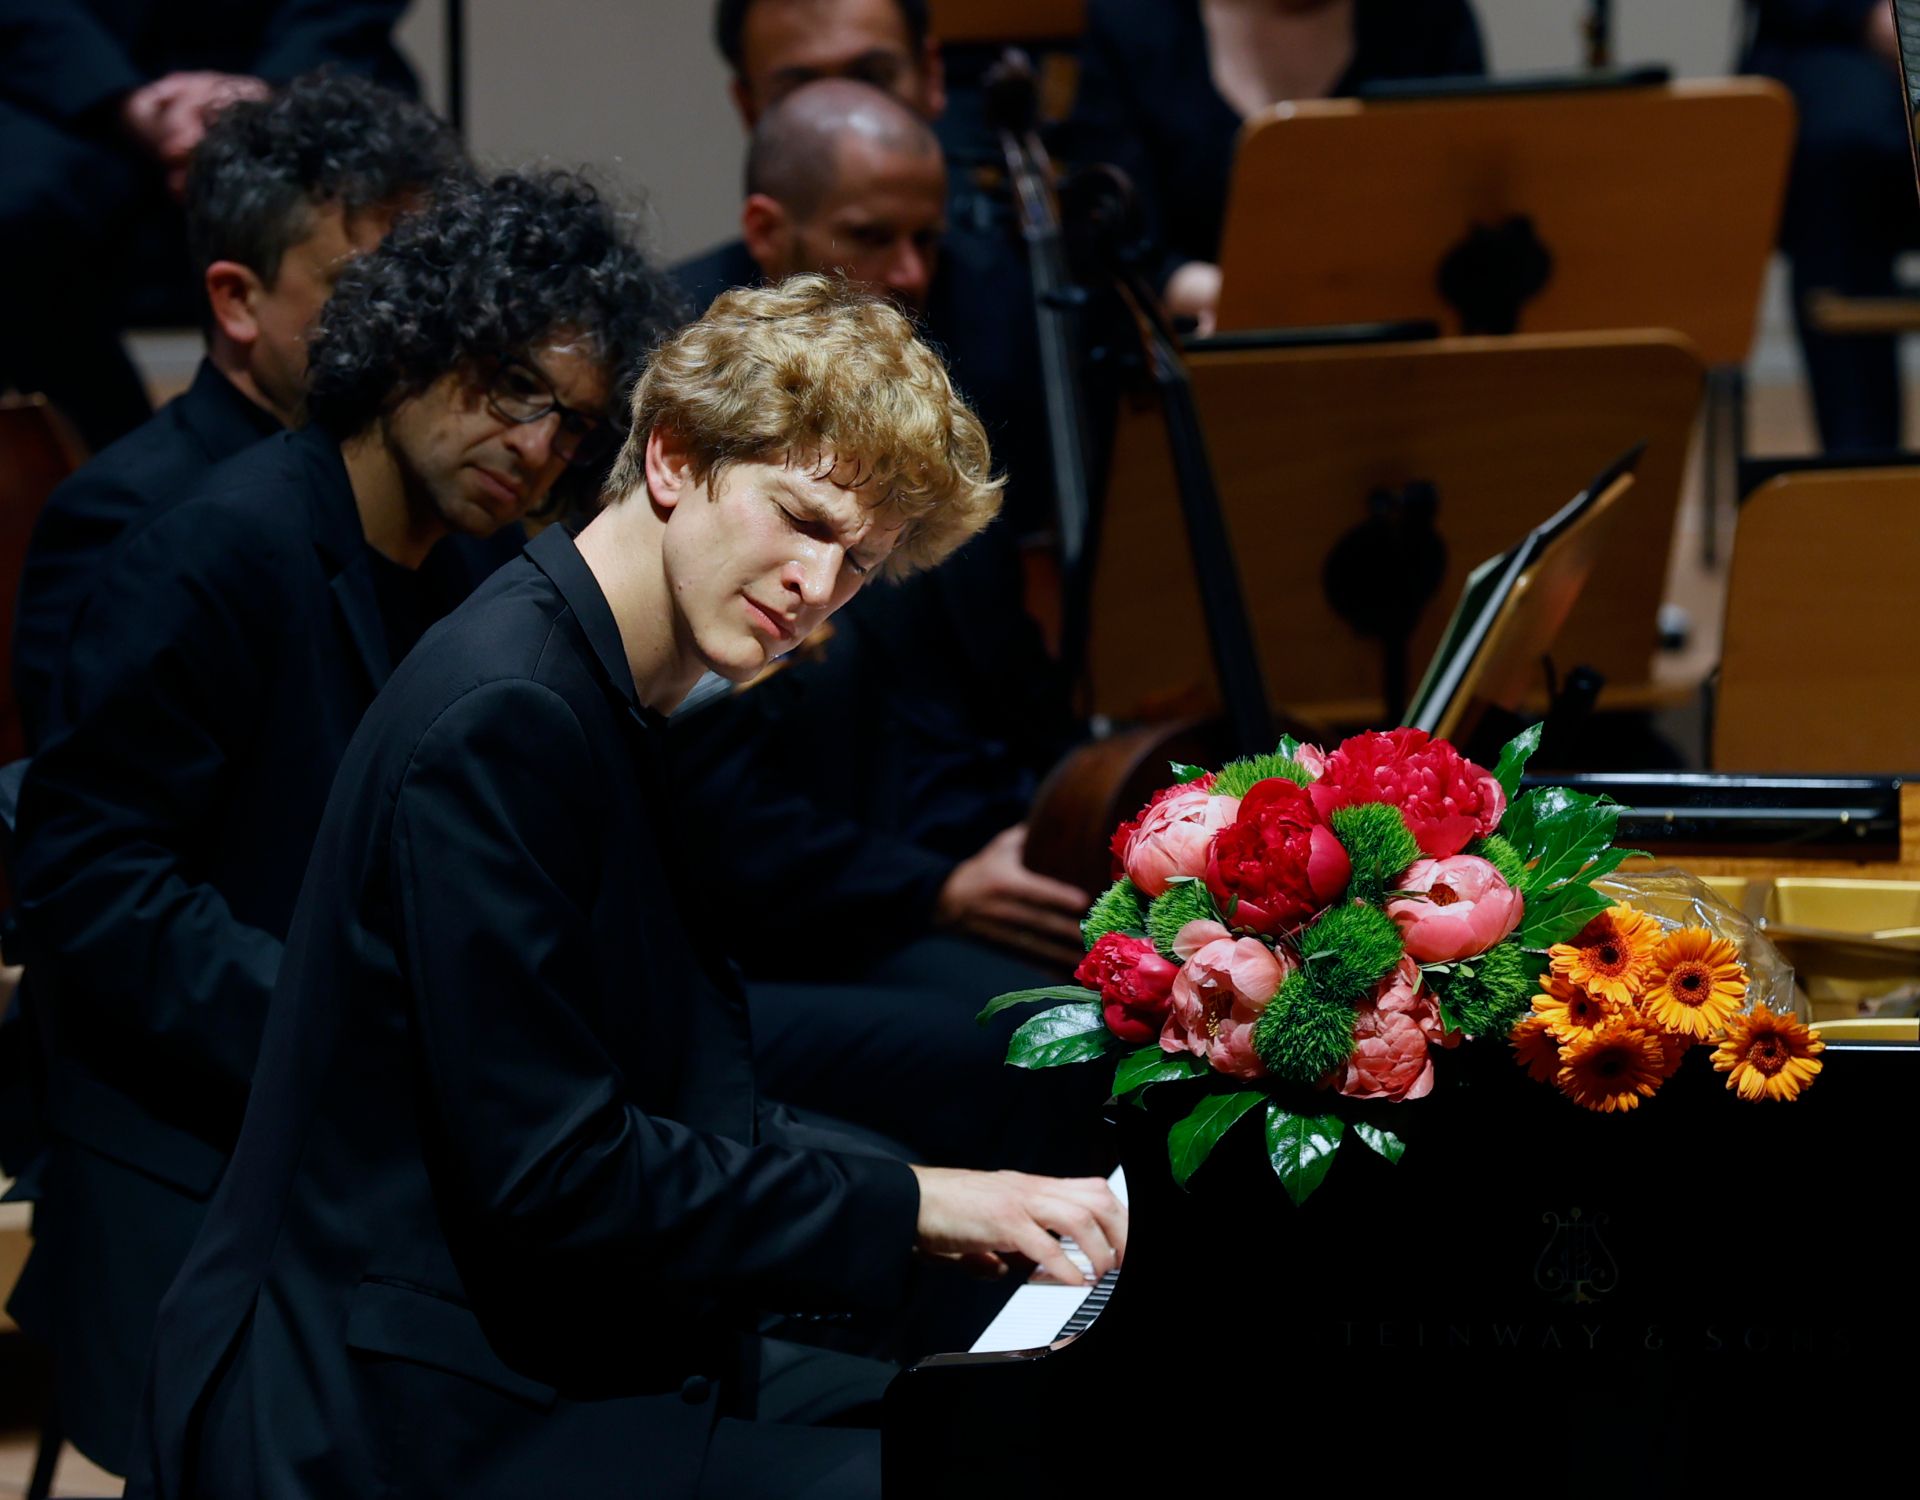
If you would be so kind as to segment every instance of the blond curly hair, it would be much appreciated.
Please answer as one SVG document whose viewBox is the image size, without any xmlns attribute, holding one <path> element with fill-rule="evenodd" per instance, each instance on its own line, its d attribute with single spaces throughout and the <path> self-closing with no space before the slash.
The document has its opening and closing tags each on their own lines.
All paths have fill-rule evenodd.
<svg viewBox="0 0 1920 1500">
<path fill-rule="evenodd" d="M 896 308 L 834 277 L 803 273 L 769 287 L 731 290 L 718 297 L 703 316 L 668 339 L 653 356 L 633 391 L 630 433 L 606 483 L 606 499 L 613 502 L 645 487 L 645 445 L 655 425 L 675 433 L 693 453 L 696 477 L 714 482 L 731 463 L 781 460 L 805 467 L 831 460 L 838 482 L 864 490 L 887 523 L 904 527 L 886 567 L 895 576 L 934 565 L 986 526 L 999 509 L 1004 477 L 993 475 L 988 440 L 979 421 L 952 384 L 943 363 Z"/>
</svg>

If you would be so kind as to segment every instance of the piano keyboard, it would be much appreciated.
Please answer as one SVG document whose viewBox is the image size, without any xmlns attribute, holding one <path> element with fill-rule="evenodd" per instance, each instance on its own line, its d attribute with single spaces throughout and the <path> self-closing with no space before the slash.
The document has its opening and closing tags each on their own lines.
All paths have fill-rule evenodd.
<svg viewBox="0 0 1920 1500">
<path fill-rule="evenodd" d="M 1040 1348 L 1084 1331 L 1098 1318 L 1111 1296 L 1120 1272 L 1116 1267 L 1094 1284 L 1066 1285 L 1032 1279 L 1016 1291 L 971 1347 L 971 1353 L 999 1352 Z M 1060 1242 L 1071 1260 L 1085 1273 L 1091 1273 L 1092 1264 L 1069 1237 Z M 1122 1203 L 1128 1202 L 1124 1170 L 1116 1168 L 1108 1183 Z"/>
</svg>

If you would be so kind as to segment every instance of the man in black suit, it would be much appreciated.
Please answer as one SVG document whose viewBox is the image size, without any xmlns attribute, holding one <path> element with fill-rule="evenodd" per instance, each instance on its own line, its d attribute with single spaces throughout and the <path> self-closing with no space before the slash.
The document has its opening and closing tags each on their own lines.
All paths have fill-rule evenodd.
<svg viewBox="0 0 1920 1500">
<path fill-rule="evenodd" d="M 445 535 L 484 536 L 519 519 L 576 465 L 602 465 L 613 449 L 625 380 L 678 307 L 591 188 L 562 173 L 447 191 L 345 272 L 311 345 L 308 428 L 268 439 L 215 469 L 196 491 L 129 536 L 93 592 L 68 658 L 61 721 L 35 759 L 22 789 L 14 873 L 32 1009 L 47 1034 L 52 1141 L 35 1218 L 35 1248 L 12 1305 L 21 1325 L 54 1347 L 58 1406 L 74 1443 L 109 1469 L 121 1466 L 153 1310 L 184 1256 L 238 1130 L 262 1023 L 328 786 L 361 714 L 417 637 L 449 603 L 414 572 Z"/>
<path fill-rule="evenodd" d="M 217 463 L 297 420 L 302 403 L 308 334 L 346 260 L 380 242 L 400 209 L 427 196 L 440 179 L 467 171 L 454 133 L 421 105 L 356 76 L 303 76 L 267 100 L 236 103 L 220 116 L 193 154 L 185 192 L 189 237 L 206 296 L 207 352 L 188 391 L 57 487 L 37 520 L 21 580 L 14 625 L 13 686 L 30 747 L 40 741 L 53 707 L 56 680 L 74 625 L 114 545 L 129 526 L 185 493 Z"/>
<path fill-rule="evenodd" d="M 825 952 L 802 942 L 757 944 L 745 954 L 765 1086 L 775 1097 L 861 1120 L 938 1159 L 1063 1166 L 1076 1160 L 1047 1116 L 1055 1103 L 1080 1116 L 1084 1101 L 1058 1097 L 1059 1080 L 1020 1079 L 998 1065 L 1007 1029 L 980 1030 L 970 1018 L 991 994 L 1054 982 L 1077 960 L 1086 894 L 1023 867 L 1024 817 L 1039 778 L 1072 734 L 1062 685 L 1023 606 L 1020 555 L 1004 517 L 939 570 L 859 596 L 819 652 L 734 701 L 689 715 L 683 738 L 699 742 L 683 759 L 691 806 L 702 821 L 758 815 L 766 787 L 785 784 L 821 811 L 870 831 L 864 856 L 847 867 L 858 877 L 885 862 L 899 895 L 884 924 L 869 917 L 870 900 L 838 877 L 811 876 L 807 902 L 769 901 L 776 930 L 832 924 L 851 936 Z M 749 148 L 741 238 L 676 270 L 696 307 L 729 287 L 831 270 L 917 314 L 999 447 L 1002 431 L 1040 432 L 1038 412 L 1012 413 L 1006 376 L 989 356 L 985 378 L 973 380 L 987 314 L 971 265 L 946 253 L 946 165 L 930 126 L 896 97 L 863 83 L 824 77 L 783 94 L 758 117 Z M 1008 488 L 1043 461 L 1013 441 Z M 858 1067 L 840 1038 L 861 1036 Z M 719 845 L 762 844 L 756 835 Z"/>
<path fill-rule="evenodd" d="M 73 418 L 91 447 L 101 449 L 149 415 L 146 393 L 118 341 L 121 320 L 131 310 L 102 289 L 123 287 L 133 273 L 161 302 L 141 315 L 192 319 L 192 306 L 172 290 L 189 282 L 177 206 L 188 158 L 219 108 L 327 64 L 411 91 L 413 77 L 390 40 L 407 0 L 216 0 L 187 6 L 157 0 L 0 0 L 0 385 L 44 391 Z M 86 287 L 84 298 L 49 295 L 62 285 Z"/>
<path fill-rule="evenodd" d="M 796 1148 L 756 1104 L 746 1013 L 717 942 L 756 916 L 685 899 L 668 846 L 664 718 L 704 670 L 741 681 L 809 633 L 875 574 L 931 565 L 985 521 L 997 503 L 985 436 L 899 313 L 821 277 L 726 296 L 649 363 L 606 507 L 577 540 L 552 527 L 419 649 L 383 692 L 346 755 L 315 846 L 236 1158 L 157 1329 L 135 1496 L 488 1496 L 646 1492 L 653 1496 L 878 1495 L 876 1433 L 783 1425 L 754 1402 L 756 1344 L 740 1336 L 762 1309 L 886 1308 L 899 1298 L 912 1251 L 994 1267 L 1015 1251 L 1071 1276 L 1049 1231 L 1075 1235 L 1101 1268 L 1118 1262 L 1126 1216 L 1101 1183 L 911 1167 L 887 1158 Z"/>
</svg>

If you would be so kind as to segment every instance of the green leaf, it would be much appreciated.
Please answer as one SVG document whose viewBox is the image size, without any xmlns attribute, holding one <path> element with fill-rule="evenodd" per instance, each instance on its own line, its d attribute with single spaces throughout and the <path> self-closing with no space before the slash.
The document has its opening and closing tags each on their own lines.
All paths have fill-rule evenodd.
<svg viewBox="0 0 1920 1500">
<path fill-rule="evenodd" d="M 1177 783 L 1185 783 L 1195 781 L 1208 774 L 1207 768 L 1201 766 L 1178 762 L 1170 762 L 1170 769 Z"/>
<path fill-rule="evenodd" d="M 1532 865 L 1523 880 L 1523 893 L 1542 891 L 1578 875 L 1584 867 L 1609 848 L 1617 828 L 1619 805 L 1609 802 L 1597 802 L 1589 806 L 1569 808 L 1546 817 L 1535 825 L 1533 847 L 1525 852 Z"/>
<path fill-rule="evenodd" d="M 1353 1128 L 1357 1136 L 1368 1146 L 1391 1163 L 1398 1164 L 1406 1149 L 1404 1141 L 1391 1131 L 1369 1123 L 1356 1123 Z"/>
<path fill-rule="evenodd" d="M 1197 1076 L 1207 1071 L 1206 1062 L 1187 1053 L 1166 1053 L 1156 1043 L 1123 1058 L 1116 1069 L 1113 1090 L 1115 1098 L 1124 1098 L 1158 1083 L 1177 1081 Z"/>
<path fill-rule="evenodd" d="M 1493 773 L 1496 780 L 1502 787 L 1510 803 L 1518 794 L 1520 780 L 1526 764 L 1538 748 L 1544 725 L 1537 723 L 1513 738 L 1502 750 Z"/>
<path fill-rule="evenodd" d="M 1296 1115 L 1270 1101 L 1266 1118 L 1266 1142 L 1271 1165 L 1295 1205 L 1303 1203 L 1324 1181 L 1345 1130 L 1345 1123 L 1338 1115 Z"/>
<path fill-rule="evenodd" d="M 1169 1133 L 1169 1150 L 1172 1173 L 1177 1184 L 1184 1187 L 1221 1138 L 1245 1113 L 1267 1098 L 1261 1090 L 1244 1090 L 1230 1093 L 1211 1093 L 1202 1098 L 1192 1111 L 1172 1127 Z"/>
<path fill-rule="evenodd" d="M 1561 886 L 1538 896 L 1527 895 L 1524 918 L 1514 938 L 1524 949 L 1543 950 L 1578 933 L 1591 919 L 1612 904 L 1610 898 L 1581 882 Z"/>
<path fill-rule="evenodd" d="M 1006 1060 L 1012 1066 L 1035 1068 L 1058 1066 L 1104 1055 L 1122 1044 L 1106 1027 L 1099 1004 L 1064 1005 L 1032 1017 L 1012 1035 Z"/>
<path fill-rule="evenodd" d="M 1275 750 L 1277 755 L 1290 759 L 1294 758 L 1301 747 L 1301 743 L 1291 735 L 1282 735 Z"/>
<path fill-rule="evenodd" d="M 992 999 L 976 1016 L 976 1023 L 982 1023 L 1002 1011 L 1018 1005 L 1048 1000 L 1074 1002 L 1099 1002 L 1098 992 L 1078 986 L 1061 985 L 1035 988 L 1006 993 Z"/>
<path fill-rule="evenodd" d="M 1499 831 L 1525 860 L 1535 857 L 1540 851 L 1536 843 L 1536 830 L 1539 823 L 1573 808 L 1596 804 L 1600 798 L 1563 787 L 1540 787 L 1511 802 L 1501 821 Z"/>
</svg>

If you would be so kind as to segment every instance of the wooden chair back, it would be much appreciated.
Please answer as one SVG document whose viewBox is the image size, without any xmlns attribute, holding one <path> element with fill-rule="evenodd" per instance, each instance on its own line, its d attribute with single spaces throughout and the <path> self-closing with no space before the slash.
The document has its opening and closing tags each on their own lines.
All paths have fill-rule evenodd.
<svg viewBox="0 0 1920 1500">
<path fill-rule="evenodd" d="M 1418 682 L 1472 567 L 1512 545 L 1636 441 L 1648 444 L 1634 484 L 1554 655 L 1562 666 L 1586 663 L 1607 676 L 1613 698 L 1649 681 L 1676 506 L 1704 377 L 1700 354 L 1680 335 L 1655 331 L 1476 339 L 1196 354 L 1190 362 L 1194 392 L 1273 704 L 1295 716 L 1331 723 L 1374 722 L 1381 712 L 1382 648 L 1334 614 L 1322 586 L 1322 565 L 1337 540 L 1365 517 L 1371 492 L 1426 479 L 1438 490 L 1437 528 L 1447 549 L 1445 576 L 1414 629 L 1408 680 Z M 1121 412 L 1091 587 L 1088 687 L 1091 710 L 1123 722 L 1205 712 L 1219 704 L 1159 408 L 1129 402 Z"/>
<path fill-rule="evenodd" d="M 1729 576 L 1722 661 L 1712 740 L 1716 770 L 1906 773 L 1920 771 L 1920 615 L 1913 606 L 1920 565 L 1920 468 L 1800 471 L 1775 477 L 1753 493 L 1739 512 Z"/>
<path fill-rule="evenodd" d="M 1520 332 L 1667 327 L 1686 333 L 1711 366 L 1746 361 L 1775 236 L 1794 131 L 1792 99 L 1772 81 L 1742 78 L 1606 91 L 1372 103 L 1343 100 L 1283 103 L 1249 120 L 1241 132 L 1223 236 L 1219 328 L 1239 329 L 1426 317 L 1458 331 L 1458 318 L 1438 289 L 1438 266 L 1473 227 L 1527 215 L 1552 256 L 1551 277 L 1520 314 Z"/>
</svg>

